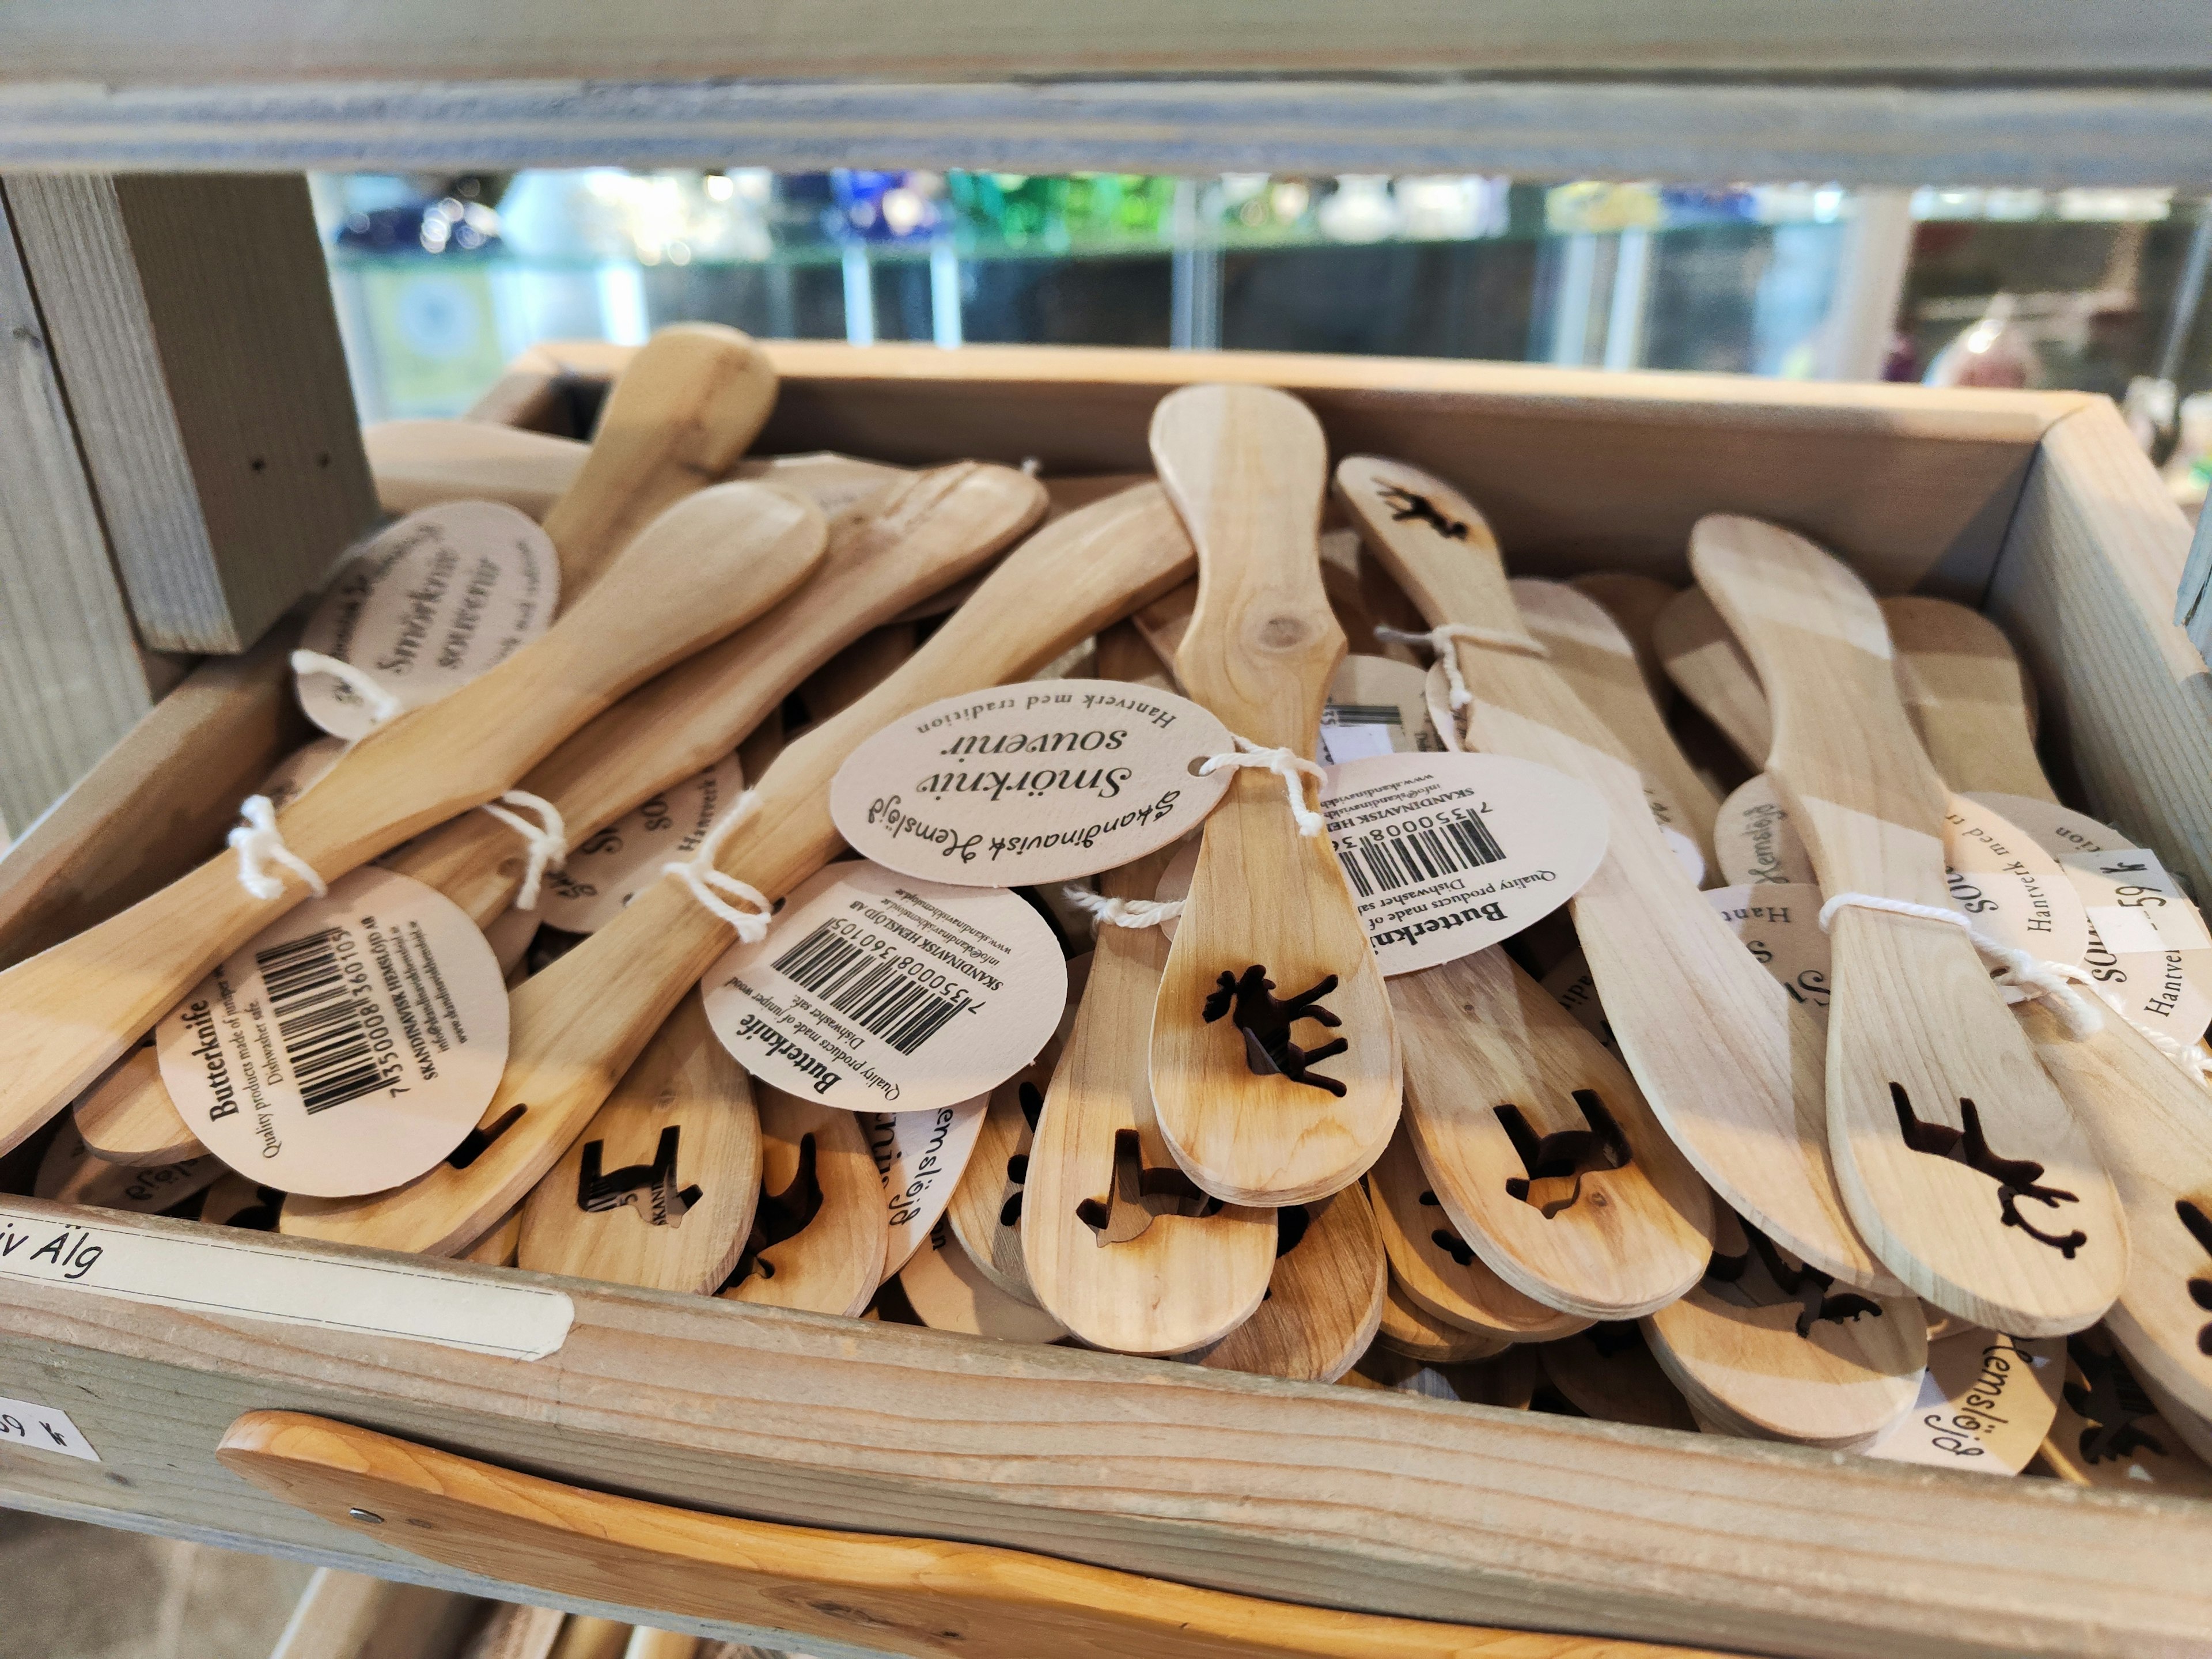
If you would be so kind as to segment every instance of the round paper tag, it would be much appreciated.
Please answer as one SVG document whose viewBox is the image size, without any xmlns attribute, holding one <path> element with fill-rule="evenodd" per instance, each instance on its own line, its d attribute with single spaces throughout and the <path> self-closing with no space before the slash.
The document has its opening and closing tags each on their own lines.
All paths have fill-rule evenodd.
<svg viewBox="0 0 2212 1659">
<path fill-rule="evenodd" d="M 1492 753 L 1379 756 L 1330 768 L 1320 797 L 1331 838 L 1384 975 L 1417 971 L 1473 953 L 1513 935 L 1565 902 L 1592 875 L 1604 855 L 1609 824 L 1602 798 L 1582 781 L 1538 763 Z"/>
<path fill-rule="evenodd" d="M 2116 996 L 2133 1020 L 2183 1042 L 2195 1042 L 2212 1023 L 2212 939 L 2201 915 L 2154 852 L 2137 847 L 2067 854 L 2057 861 L 2074 891 L 2085 904 L 2090 927 L 2089 945 L 2080 961 L 2102 992 Z"/>
<path fill-rule="evenodd" d="M 1703 896 L 1795 1001 L 1809 1008 L 1824 1025 L 1831 992 L 1831 954 L 1829 936 L 1820 929 L 1818 918 L 1824 900 L 1818 887 L 1784 884 L 1757 884 L 1710 890 Z"/>
<path fill-rule="evenodd" d="M 326 898 L 302 902 L 252 939 L 160 1022 L 155 1033 L 162 1079 L 180 1114 L 207 1147 L 229 1166 L 287 1193 L 336 1197 L 380 1192 L 415 1178 L 449 1155 L 476 1124 L 495 1090 L 507 1060 L 509 1006 L 491 947 L 466 914 L 435 890 L 398 872 L 364 867 L 337 881 Z"/>
<path fill-rule="evenodd" d="M 1320 733 L 1320 759 L 1332 764 L 1391 753 L 1443 751 L 1443 744 L 1428 716 L 1425 672 L 1408 664 L 1380 656 L 1352 654 L 1340 662 L 1328 688 Z"/>
<path fill-rule="evenodd" d="M 1071 880 L 1127 864 L 1179 838 L 1216 805 L 1230 787 L 1230 769 L 1198 776 L 1195 763 L 1234 748 L 1226 727 L 1203 708 L 1171 692 L 1120 682 L 1060 679 L 1006 686 L 941 701 L 902 717 L 860 744 L 841 766 L 830 787 L 830 811 L 840 832 L 855 850 L 890 869 L 965 886 L 1032 885 Z"/>
<path fill-rule="evenodd" d="M 1912 1408 L 1864 1453 L 1870 1457 L 2002 1475 L 2016 1475 L 2037 1453 L 2055 1416 L 2064 1374 L 2065 1339 L 2048 1338 L 2027 1341 L 1970 1328 L 1929 1345 L 1928 1369 Z"/>
<path fill-rule="evenodd" d="M 1761 773 L 1740 786 L 1723 804 L 1714 825 L 1715 857 L 1723 880 L 1733 885 L 1774 883 L 1809 885 L 1817 883 L 1813 866 L 1770 779 Z"/>
<path fill-rule="evenodd" d="M 497 501 L 463 501 L 423 508 L 393 523 L 343 567 L 319 602 L 301 635 L 301 647 L 353 665 L 407 708 L 432 702 L 502 661 L 546 630 L 557 607 L 559 579 L 556 550 L 542 529 L 521 512 Z M 341 738 L 359 738 L 376 724 L 368 703 L 332 675 L 310 673 L 300 681 L 301 704 L 317 726 Z"/>
<path fill-rule="evenodd" d="M 765 940 L 733 945 L 701 981 L 707 1012 L 720 1041 L 750 1073 L 784 1091 L 858 1112 L 893 1109 L 908 1114 L 974 1100 L 1034 1059 L 1053 1032 L 1066 1002 L 1066 968 L 1049 926 L 1018 893 L 923 882 L 864 860 L 832 864 L 793 891 Z"/>
<path fill-rule="evenodd" d="M 2088 918 L 2081 897 L 2057 861 L 2029 836 L 1989 809 L 1966 797 L 1954 795 L 1943 824 L 1948 883 L 1954 907 L 1963 910 L 1978 927 L 2015 949 L 2026 950 L 2045 960 L 2078 964 L 2088 945 Z"/>
<path fill-rule="evenodd" d="M 889 1213 L 883 1279 L 889 1279 L 906 1265 L 944 1213 L 976 1146 L 990 1097 L 988 1093 L 956 1104 L 922 1111 L 895 1113 L 871 1112 L 861 1115 L 862 1127 L 883 1183 Z"/>
<path fill-rule="evenodd" d="M 2135 843 L 2118 831 L 2086 815 L 2054 802 L 1990 792 L 1976 792 L 1964 798 L 1986 807 L 2023 832 L 2055 859 L 2078 853 L 2093 853 L 2130 847 Z"/>
<path fill-rule="evenodd" d="M 660 878 L 665 864 L 694 854 L 719 816 L 742 794 L 744 778 L 734 751 L 705 771 L 653 797 L 617 822 L 594 833 L 569 854 L 564 869 L 546 874 L 538 910 L 545 922 L 578 934 L 594 933 L 620 915 L 637 891 Z"/>
</svg>

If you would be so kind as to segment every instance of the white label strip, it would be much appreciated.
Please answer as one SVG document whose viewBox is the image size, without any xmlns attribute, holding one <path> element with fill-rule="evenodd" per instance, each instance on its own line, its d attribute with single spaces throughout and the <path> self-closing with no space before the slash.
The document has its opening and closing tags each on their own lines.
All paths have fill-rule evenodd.
<svg viewBox="0 0 2212 1659">
<path fill-rule="evenodd" d="M 428 1342 L 522 1361 L 542 1358 L 562 1346 L 574 1321 L 574 1304 L 565 1293 L 532 1286 L 491 1283 L 408 1264 L 337 1260 L 226 1236 L 190 1237 L 87 1223 L 56 1207 L 0 1204 L 0 1279 L 48 1284 L 172 1308 Z"/>
<path fill-rule="evenodd" d="M 94 1462 L 102 1461 L 66 1413 L 33 1402 L 0 1397 L 0 1446 L 17 1445 Z"/>
<path fill-rule="evenodd" d="M 2160 952 L 2167 949 L 2159 928 L 2142 908 L 2135 906 L 2093 904 L 2087 907 L 2087 915 L 2099 936 L 2108 950 L 2117 953 Z"/>
</svg>

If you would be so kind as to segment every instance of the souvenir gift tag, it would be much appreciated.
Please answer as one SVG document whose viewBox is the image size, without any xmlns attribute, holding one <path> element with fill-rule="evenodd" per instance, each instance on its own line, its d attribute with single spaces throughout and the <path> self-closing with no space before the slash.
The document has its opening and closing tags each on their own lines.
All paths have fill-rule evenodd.
<svg viewBox="0 0 2212 1659">
<path fill-rule="evenodd" d="M 705 771 L 653 797 L 612 824 L 597 831 L 569 853 L 563 870 L 547 872 L 537 915 L 553 927 L 586 935 L 612 921 L 640 889 L 659 878 L 665 864 L 689 857 L 702 842 L 717 817 L 742 793 L 744 778 L 734 751 Z"/>
<path fill-rule="evenodd" d="M 1932 1343 L 1919 1396 L 1905 1417 L 1865 1452 L 1869 1457 L 2004 1475 L 2018 1474 L 2037 1453 L 2054 1418 L 2064 1376 L 2065 1339 L 2047 1337 L 2021 1344 L 2010 1336 L 1972 1328 Z"/>
<path fill-rule="evenodd" d="M 1127 864 L 1181 837 L 1217 805 L 1231 784 L 1230 769 L 1200 776 L 1197 763 L 1234 749 L 1228 729 L 1205 708 L 1174 693 L 1116 681 L 1060 680 L 1005 686 L 935 702 L 902 718 L 859 746 L 838 769 L 830 788 L 831 817 L 854 849 L 889 869 L 960 885 L 1005 887 L 1065 882 Z"/>
<path fill-rule="evenodd" d="M 2154 853 L 2141 848 L 2070 854 L 2057 860 L 2085 907 L 2097 939 L 2082 962 L 2102 988 L 2124 995 L 2132 1016 L 2184 1042 L 2195 1042 L 2212 1022 L 2212 939 L 2200 914 Z"/>
<path fill-rule="evenodd" d="M 1424 969 L 1477 951 L 1510 937 L 1566 902 L 1595 872 L 1605 852 L 1608 825 L 1604 801 L 1589 786 L 1545 766 L 1500 754 L 1458 754 L 1381 756 L 1332 767 L 1320 796 L 1330 836 L 1384 975 Z"/>
<path fill-rule="evenodd" d="M 1049 926 L 1014 892 L 920 881 L 864 860 L 830 865 L 793 891 L 765 940 L 735 945 L 701 981 L 709 1018 L 722 1043 L 757 1078 L 788 1093 L 854 1111 L 917 1112 L 975 1100 L 1034 1058 L 1057 1025 L 1066 1000 L 1066 968 Z"/>
<path fill-rule="evenodd" d="M 1714 835 L 1717 860 L 1723 880 L 1734 886 L 1766 883 L 1816 885 L 1814 869 L 1770 779 L 1761 773 L 1740 786 L 1723 803 L 1716 821 Z"/>
<path fill-rule="evenodd" d="M 219 1159 L 207 1155 L 157 1165 L 120 1165 L 94 1157 L 74 1126 L 65 1121 L 43 1155 L 33 1184 L 33 1194 L 42 1200 L 147 1214 L 163 1212 L 211 1187 L 224 1173 Z"/>
<path fill-rule="evenodd" d="M 988 1092 L 953 1105 L 909 1113 L 870 1112 L 861 1115 L 862 1129 L 882 1181 L 888 1212 L 884 1279 L 896 1274 L 914 1255 L 943 1214 L 975 1149 L 989 1099 Z"/>
<path fill-rule="evenodd" d="M 474 1127 L 496 1087 L 507 1055 L 508 1006 L 498 964 L 481 931 L 449 898 L 413 878 L 371 866 L 342 878 L 325 898 L 301 903 L 236 952 L 160 1023 L 155 1036 L 163 1081 L 184 1120 L 224 1164 L 290 1194 L 338 1197 L 376 1193 L 415 1178 L 450 1154 Z"/>
<path fill-rule="evenodd" d="M 1808 1007 L 1825 1027 L 1830 996 L 1830 939 L 1818 924 L 1823 897 L 1818 887 L 1790 884 L 1758 884 L 1707 890 L 1704 896 L 1796 1001 Z"/>
<path fill-rule="evenodd" d="M 1966 912 L 1976 926 L 2013 948 L 2024 949 L 2045 960 L 2077 964 L 2088 947 L 2089 921 L 2081 899 L 2051 855 L 2029 836 L 1977 801 L 1954 793 L 1944 821 L 1947 880 L 1954 906 Z"/>
<path fill-rule="evenodd" d="M 1992 811 L 2027 835 L 2051 855 L 2061 859 L 2075 853 L 2093 853 L 2131 847 L 2134 843 L 2110 826 L 2057 803 L 2033 798 L 1990 792 L 1972 792 L 1966 798 Z"/>
<path fill-rule="evenodd" d="M 325 592 L 302 633 L 301 647 L 349 663 L 405 709 L 433 702 L 509 657 L 547 630 L 558 604 L 559 566 L 553 545 L 539 526 L 515 508 L 493 501 L 465 501 L 423 508 L 392 524 L 343 566 Z M 301 703 L 313 723 L 338 738 L 359 738 L 380 722 L 370 702 L 331 674 L 307 674 L 300 682 Z"/>
<path fill-rule="evenodd" d="M 1330 682 L 1320 732 L 1320 759 L 1331 764 L 1398 752 L 1441 752 L 1443 745 L 1429 719 L 1424 671 L 1386 657 L 1354 654 L 1345 657 Z"/>
</svg>

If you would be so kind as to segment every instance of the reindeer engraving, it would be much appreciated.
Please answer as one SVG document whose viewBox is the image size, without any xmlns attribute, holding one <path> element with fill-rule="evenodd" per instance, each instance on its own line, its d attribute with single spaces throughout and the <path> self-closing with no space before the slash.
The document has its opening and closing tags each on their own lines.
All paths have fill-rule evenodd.
<svg viewBox="0 0 2212 1659">
<path fill-rule="evenodd" d="M 2189 1199 L 2176 1200 L 2177 1215 L 2185 1227 L 2209 1256 L 2212 1256 L 2212 1219 L 2202 1206 Z M 2188 1288 L 2192 1300 L 2200 1308 L 2212 1313 L 2212 1272 L 2189 1279 Z M 2201 1352 L 2212 1356 L 2212 1322 L 2208 1322 L 2200 1331 L 2197 1343 Z"/>
<path fill-rule="evenodd" d="M 1346 1092 L 1343 1082 L 1310 1073 L 1310 1066 L 1348 1050 L 1348 1040 L 1339 1036 L 1311 1050 L 1292 1041 L 1290 1027 L 1298 1019 L 1311 1019 L 1331 1029 L 1341 1024 L 1337 1015 L 1320 1006 L 1318 1000 L 1336 989 L 1339 976 L 1330 974 L 1307 991 L 1284 1001 L 1273 997 L 1273 984 L 1261 964 L 1254 964 L 1239 977 L 1224 969 L 1203 1005 L 1203 1019 L 1211 1024 L 1229 1014 L 1243 1036 L 1249 1071 L 1257 1075 L 1275 1075 L 1341 1097 Z"/>
<path fill-rule="evenodd" d="M 1469 538 L 1468 525 L 1444 517 L 1429 500 L 1399 485 L 1382 485 L 1380 493 L 1384 504 L 1390 508 L 1394 522 L 1414 521 L 1427 524 L 1443 538 L 1464 542 Z"/>
<path fill-rule="evenodd" d="M 1002 1205 L 999 1224 L 1003 1227 L 1016 1227 L 1019 1222 L 1029 1163 L 1029 1153 L 1018 1151 L 1008 1157 L 1006 1168 L 1006 1179 L 1012 1188 Z M 1024 1079 L 1018 1085 L 1018 1105 L 1033 1136 L 1042 1111 L 1042 1096 L 1033 1083 Z"/>
<path fill-rule="evenodd" d="M 2060 1202 L 2078 1202 L 2077 1195 L 2065 1190 L 2036 1184 L 2044 1173 L 2044 1166 L 2032 1160 L 2002 1158 L 1988 1145 L 1974 1101 L 1962 1097 L 1960 1102 L 1966 1127 L 1962 1131 L 1918 1119 L 1903 1087 L 1893 1082 L 1890 1086 L 1905 1142 L 1915 1152 L 1960 1163 L 1997 1182 L 2002 1224 L 2018 1227 L 2037 1241 L 2060 1252 L 2069 1261 L 2087 1242 L 2086 1233 L 2077 1229 L 2063 1236 L 2042 1232 L 2019 1213 L 2018 1201 L 2026 1197 L 2055 1208 Z"/>
<path fill-rule="evenodd" d="M 1111 1184 L 1106 1196 L 1084 1199 L 1076 1206 L 1077 1218 L 1097 1233 L 1099 1246 L 1129 1241 L 1142 1236 L 1157 1216 L 1171 1215 L 1201 1218 L 1218 1213 L 1223 1203 L 1203 1193 L 1177 1166 L 1152 1166 L 1144 1160 L 1141 1136 L 1134 1128 L 1116 1131 Z"/>
<path fill-rule="evenodd" d="M 2085 1422 L 2077 1447 L 2084 1461 L 2093 1466 L 2108 1457 L 2124 1461 L 2144 1448 L 2163 1456 L 2168 1450 L 2158 1438 L 2137 1425 L 2137 1419 L 2154 1416 L 2156 1408 L 2118 1355 L 2101 1352 L 2076 1335 L 2067 1338 L 2068 1356 L 2085 1379 L 2081 1384 L 2068 1380 L 2063 1387 L 2066 1402 Z"/>
<path fill-rule="evenodd" d="M 1624 1135 L 1595 1091 L 1582 1089 L 1571 1092 L 1588 1127 L 1582 1130 L 1556 1131 L 1538 1138 L 1516 1104 L 1507 1103 L 1493 1109 L 1522 1162 L 1525 1176 L 1507 1179 L 1508 1194 L 1538 1209 L 1548 1219 L 1570 1207 L 1579 1199 L 1583 1174 L 1597 1170 L 1618 1170 L 1628 1166 L 1632 1158 Z"/>
<path fill-rule="evenodd" d="M 641 1217 L 652 1225 L 677 1225 L 702 1194 L 696 1183 L 678 1189 L 676 1184 L 680 1125 L 670 1124 L 662 1129 L 651 1164 L 634 1164 L 602 1174 L 603 1140 L 590 1141 L 582 1151 L 576 1200 L 580 1210 L 595 1213 L 610 1212 L 625 1204 L 635 1206 Z"/>
<path fill-rule="evenodd" d="M 757 1272 L 763 1279 L 774 1278 L 775 1265 L 760 1258 L 767 1249 L 802 1232 L 817 1216 L 824 1199 L 817 1172 L 817 1142 L 811 1133 L 801 1136 L 797 1168 L 791 1181 L 780 1193 L 763 1192 L 738 1267 L 721 1289 L 738 1285 Z"/>
</svg>

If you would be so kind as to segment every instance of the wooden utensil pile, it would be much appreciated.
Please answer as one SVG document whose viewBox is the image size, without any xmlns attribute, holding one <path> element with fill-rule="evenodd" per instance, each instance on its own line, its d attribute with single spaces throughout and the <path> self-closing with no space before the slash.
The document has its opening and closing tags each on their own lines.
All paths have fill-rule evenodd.
<svg viewBox="0 0 2212 1659">
<path fill-rule="evenodd" d="M 2187 948 L 2122 953 L 2120 1006 L 1971 936 L 1945 869 L 1950 793 L 2057 803 L 2035 757 L 2021 670 L 1992 624 L 1939 600 L 1876 600 L 1829 554 L 1771 525 L 1709 518 L 1692 534 L 1686 592 L 1635 574 L 1510 583 L 1480 512 L 1443 481 L 1383 458 L 1338 463 L 1303 404 L 1257 387 L 1192 387 L 1164 398 L 1152 426 L 1157 472 L 1048 520 L 1048 487 L 1009 468 L 969 462 L 916 473 L 844 458 L 741 459 L 773 401 L 773 376 L 743 336 L 697 327 L 658 336 L 614 389 L 598 441 L 582 455 L 477 428 L 405 434 L 407 506 L 501 490 L 540 513 L 562 561 L 564 610 L 548 633 L 462 690 L 381 725 L 275 816 L 281 845 L 327 882 L 374 859 L 444 893 L 500 941 L 511 988 L 507 1069 L 468 1139 L 413 1181 L 374 1194 L 292 1196 L 220 1169 L 169 1098 L 145 1034 L 204 974 L 307 896 L 289 866 L 255 898 L 228 856 L 0 976 L 0 1022 L 17 1060 L 0 1096 L 0 1149 L 21 1143 L 74 1100 L 43 1158 L 39 1194 L 769 1304 L 1642 1423 L 1867 1449 L 1929 1409 L 1930 1337 L 2071 1338 L 2051 1468 L 2069 1479 L 2202 1485 L 2212 1407 L 2212 1117 L 2185 1059 L 2203 1026 L 2142 1036 L 2148 977 L 2198 968 Z M 869 735 L 937 699 L 1073 667 L 1085 675 L 1179 689 L 1249 742 L 1222 803 L 1202 823 L 1176 927 L 1099 926 L 1057 1036 L 986 1097 L 917 1126 L 792 1097 L 751 1079 L 714 1038 L 695 986 L 733 939 L 732 922 L 653 866 L 587 936 L 562 935 L 510 908 L 532 875 L 514 830 L 475 808 L 518 786 L 605 842 L 667 831 L 673 793 L 723 764 L 752 792 L 711 859 L 769 909 L 842 850 L 825 800 L 836 769 Z M 1434 629 L 1429 701 L 1441 744 L 1536 761 L 1595 790 L 1607 817 L 1605 858 L 1565 912 L 1504 945 L 1385 980 L 1331 836 L 1315 833 L 1315 750 L 1347 638 L 1382 614 Z M 1827 954 L 1770 974 L 1749 902 L 1698 891 L 1727 876 L 1819 913 Z M 1169 848 L 1097 878 L 1123 921 L 1160 896 Z M 2126 852 L 2118 833 L 2069 814 L 2069 844 Z"/>
</svg>

